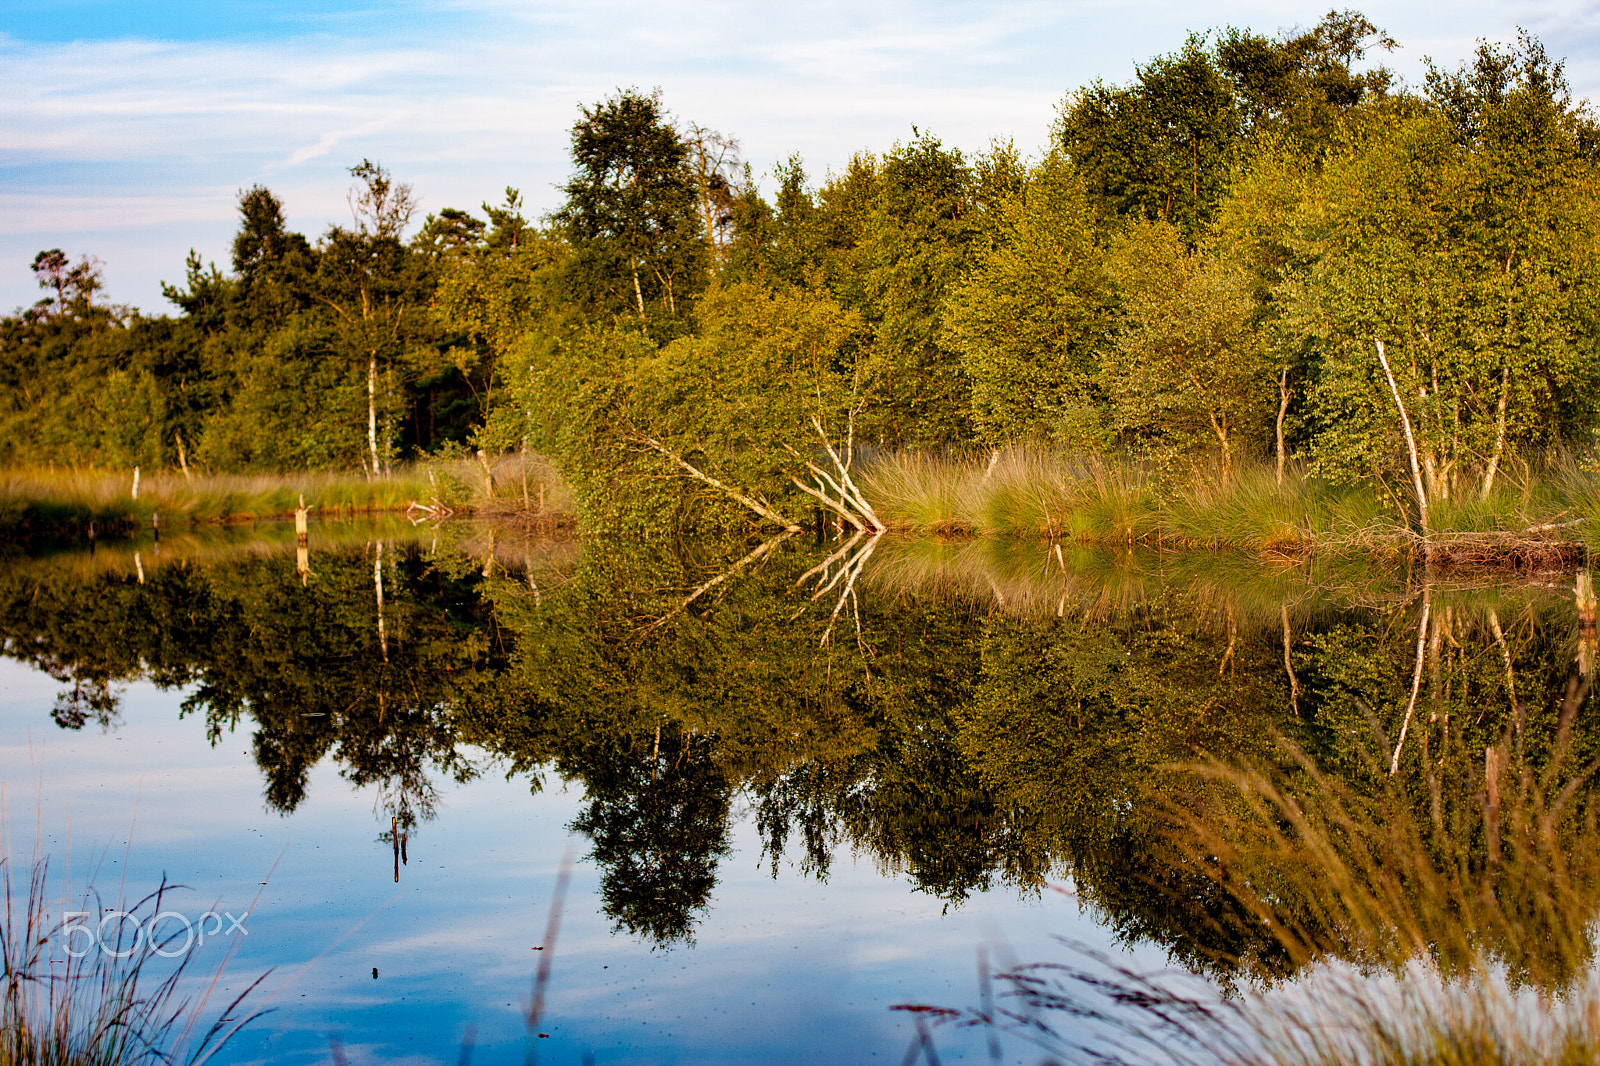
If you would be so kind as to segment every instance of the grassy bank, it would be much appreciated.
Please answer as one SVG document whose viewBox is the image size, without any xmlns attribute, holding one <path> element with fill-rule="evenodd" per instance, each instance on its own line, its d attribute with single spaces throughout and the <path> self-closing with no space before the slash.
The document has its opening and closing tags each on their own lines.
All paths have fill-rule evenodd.
<svg viewBox="0 0 1600 1066">
<path fill-rule="evenodd" d="M 957 460 L 901 455 L 880 459 L 860 473 L 865 492 L 888 527 L 907 532 L 1041 537 L 1090 544 L 1138 544 L 1187 548 L 1227 548 L 1291 554 L 1316 549 L 1361 551 L 1416 550 L 1422 542 L 1411 499 L 1399 488 L 1369 484 L 1337 486 L 1290 468 L 1280 483 L 1273 468 L 1264 464 L 1241 469 L 1227 483 L 1202 473 L 1183 479 L 1159 476 L 1144 466 L 1092 457 L 1078 458 L 1016 450 Z M 1488 497 L 1431 501 L 1430 545 L 1439 561 L 1464 563 L 1498 561 L 1559 562 L 1588 548 L 1600 508 L 1600 480 L 1575 464 L 1517 481 L 1504 477 Z"/>
<path fill-rule="evenodd" d="M 514 515 L 531 524 L 559 524 L 573 511 L 570 493 L 562 479 L 543 457 L 510 455 L 484 464 L 470 458 L 399 465 L 390 475 L 372 479 L 360 473 L 210 474 L 189 476 L 169 471 L 139 478 L 136 496 L 133 471 L 30 469 L 0 473 L 0 536 L 15 542 L 54 537 L 116 536 L 155 526 L 168 530 L 202 524 L 242 523 L 293 516 L 301 499 L 314 516 L 322 518 L 420 510 L 440 515 L 456 513 Z"/>
</svg>

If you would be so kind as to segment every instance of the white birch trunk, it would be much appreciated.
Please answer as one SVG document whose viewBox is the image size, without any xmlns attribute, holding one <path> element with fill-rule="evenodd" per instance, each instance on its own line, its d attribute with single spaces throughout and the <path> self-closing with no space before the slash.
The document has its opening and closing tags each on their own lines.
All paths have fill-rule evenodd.
<svg viewBox="0 0 1600 1066">
<path fill-rule="evenodd" d="M 368 421 L 368 438 L 372 477 L 377 478 L 381 469 L 378 455 L 376 421 L 376 352 L 369 354 L 368 393 L 369 404 Z"/>
<path fill-rule="evenodd" d="M 1480 493 L 1480 500 L 1487 500 L 1492 490 L 1504 448 L 1507 424 L 1507 411 L 1509 395 L 1509 368 L 1502 367 L 1500 395 L 1497 402 L 1496 419 L 1496 437 L 1494 449 L 1484 475 Z"/>
<path fill-rule="evenodd" d="M 1425 555 L 1427 551 L 1426 543 L 1430 535 L 1430 527 L 1428 507 L 1428 494 L 1423 483 L 1416 442 L 1411 423 L 1386 356 L 1386 346 L 1382 340 L 1374 338 L 1377 354 L 1384 371 L 1400 416 L 1407 445 L 1414 486 L 1419 506 L 1419 518 L 1425 543 Z"/>
</svg>

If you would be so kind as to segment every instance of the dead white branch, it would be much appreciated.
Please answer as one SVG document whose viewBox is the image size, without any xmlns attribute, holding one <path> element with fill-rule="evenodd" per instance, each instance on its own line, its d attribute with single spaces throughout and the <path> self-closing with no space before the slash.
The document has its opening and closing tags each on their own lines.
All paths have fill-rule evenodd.
<svg viewBox="0 0 1600 1066">
<path fill-rule="evenodd" d="M 661 443 L 648 437 L 635 437 L 634 440 L 658 451 L 672 460 L 692 476 L 718 489 L 759 515 L 784 527 L 787 532 L 799 532 L 802 528 L 762 504 L 698 469 Z"/>
<path fill-rule="evenodd" d="M 852 479 L 849 472 L 849 465 L 841 460 L 829 439 L 821 421 L 818 417 L 813 416 L 811 421 L 830 456 L 833 460 L 845 488 L 849 490 L 850 501 L 867 520 L 871 528 L 882 531 L 885 527 Z M 853 420 L 850 433 L 853 440 Z"/>
<path fill-rule="evenodd" d="M 1374 338 L 1379 361 L 1384 371 L 1400 416 L 1407 446 L 1414 486 L 1419 506 L 1419 518 L 1425 543 L 1430 535 L 1430 528 L 1427 493 L 1424 487 L 1419 465 L 1418 450 L 1410 419 L 1404 405 L 1394 376 L 1386 357 L 1385 341 Z"/>
</svg>

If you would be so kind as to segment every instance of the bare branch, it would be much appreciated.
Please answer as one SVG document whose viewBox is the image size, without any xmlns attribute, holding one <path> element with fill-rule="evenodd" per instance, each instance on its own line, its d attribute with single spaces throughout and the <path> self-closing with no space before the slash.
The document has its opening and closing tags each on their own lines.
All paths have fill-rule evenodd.
<svg viewBox="0 0 1600 1066">
<path fill-rule="evenodd" d="M 694 477 L 720 490 L 754 512 L 782 526 L 789 532 L 800 532 L 801 527 L 761 504 L 698 469 L 661 443 L 648 437 L 636 437 L 631 439 L 657 450 L 672 460 Z"/>
</svg>

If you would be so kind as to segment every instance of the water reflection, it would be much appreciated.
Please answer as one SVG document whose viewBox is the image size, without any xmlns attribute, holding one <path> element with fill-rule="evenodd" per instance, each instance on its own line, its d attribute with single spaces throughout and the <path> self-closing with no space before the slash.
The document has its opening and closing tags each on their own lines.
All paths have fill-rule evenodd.
<svg viewBox="0 0 1600 1066">
<path fill-rule="evenodd" d="M 66 686 L 53 716 L 62 726 L 115 725 L 115 686 L 141 676 L 187 692 L 183 711 L 203 717 L 211 741 L 247 729 L 269 807 L 287 813 L 304 802 L 311 766 L 330 758 L 352 785 L 378 786 L 378 822 L 401 870 L 434 811 L 439 780 L 465 780 L 492 767 L 540 790 L 550 777 L 582 787 L 585 805 L 574 823 L 602 871 L 602 902 L 617 931 L 664 945 L 691 942 L 717 882 L 736 808 L 752 808 L 773 873 L 785 857 L 822 881 L 844 847 L 951 904 L 996 886 L 1026 893 L 1062 881 L 1123 941 L 1161 943 L 1181 965 L 1225 979 L 1287 976 L 1327 958 L 1386 964 L 1424 951 L 1449 962 L 1489 949 L 1522 978 L 1552 988 L 1585 965 L 1600 862 L 1585 770 L 1600 741 L 1586 711 L 1594 608 L 1570 573 L 1472 581 L 1316 558 L 1307 563 L 1079 551 L 1064 545 L 869 539 L 808 546 L 803 538 L 661 547 L 538 539 L 506 529 L 394 524 L 313 527 L 302 559 L 290 530 L 257 529 L 211 545 L 168 536 L 159 556 L 101 545 L 95 555 L 14 561 L 0 572 L 0 634 L 6 654 L 48 670 Z"/>
</svg>

